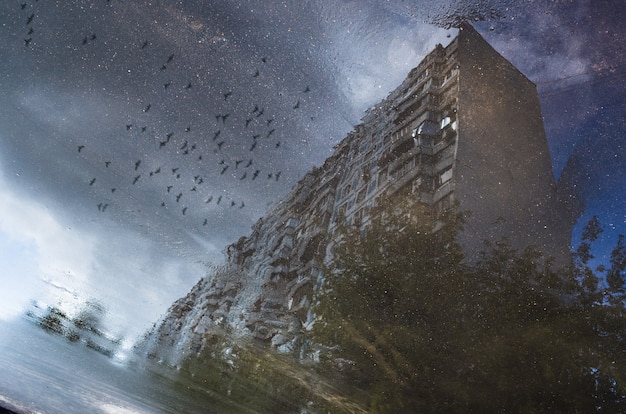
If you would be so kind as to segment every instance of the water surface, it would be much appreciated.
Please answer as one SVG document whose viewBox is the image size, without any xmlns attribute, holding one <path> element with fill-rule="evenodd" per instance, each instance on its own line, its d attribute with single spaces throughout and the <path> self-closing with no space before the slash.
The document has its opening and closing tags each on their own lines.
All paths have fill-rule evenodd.
<svg viewBox="0 0 626 414">
<path fill-rule="evenodd" d="M 194 413 L 241 412 L 242 407 L 234 408 L 208 390 L 203 390 L 191 383 L 183 383 L 172 370 L 132 359 L 109 358 L 78 343 L 71 343 L 64 337 L 45 332 L 32 322 L 25 320 L 17 320 L 10 323 L 0 322 L 0 405 L 21 412 L 44 413 Z"/>
</svg>

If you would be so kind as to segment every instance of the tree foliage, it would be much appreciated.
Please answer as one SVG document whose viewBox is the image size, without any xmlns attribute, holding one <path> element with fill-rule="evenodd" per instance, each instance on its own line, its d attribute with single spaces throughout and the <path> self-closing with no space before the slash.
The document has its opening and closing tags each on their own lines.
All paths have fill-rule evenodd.
<svg viewBox="0 0 626 414">
<path fill-rule="evenodd" d="M 486 246 L 482 260 L 471 265 L 463 262 L 462 250 L 456 241 L 462 226 L 461 215 L 451 211 L 433 219 L 423 207 L 395 200 L 395 205 L 382 206 L 383 214 L 376 213 L 366 229 L 347 226 L 340 229 L 316 311 L 318 318 L 312 332 L 312 340 L 329 346 L 333 351 L 325 354 L 325 361 L 332 370 L 368 392 L 370 410 L 377 413 L 452 412 L 615 412 L 626 405 L 624 348 L 623 291 L 626 250 L 621 237 L 613 253 L 608 274 L 613 299 L 620 293 L 623 300 L 605 301 L 598 287 L 600 279 L 588 266 L 592 257 L 590 245 L 602 231 L 597 219 L 588 225 L 583 236 L 583 244 L 574 254 L 575 268 L 555 271 L 541 253 L 530 248 L 518 253 L 506 241 Z"/>
</svg>

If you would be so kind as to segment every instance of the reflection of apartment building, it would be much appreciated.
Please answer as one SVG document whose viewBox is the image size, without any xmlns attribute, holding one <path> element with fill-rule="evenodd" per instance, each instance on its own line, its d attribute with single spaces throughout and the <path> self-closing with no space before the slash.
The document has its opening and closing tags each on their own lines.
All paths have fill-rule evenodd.
<svg viewBox="0 0 626 414">
<path fill-rule="evenodd" d="M 499 54 L 469 25 L 461 27 L 458 37 L 445 48 L 439 45 L 412 71 L 401 85 L 367 113 L 360 124 L 336 147 L 336 155 L 341 157 L 339 178 L 336 189 L 333 218 L 343 217 L 357 226 L 368 220 L 368 210 L 380 199 L 401 191 L 414 193 L 415 199 L 432 206 L 437 212 L 447 208 L 455 201 L 459 201 L 461 211 L 471 211 L 462 240 L 467 254 L 471 258 L 484 247 L 482 240 L 496 240 L 506 237 L 517 248 L 533 245 L 565 261 L 569 247 L 570 225 L 558 221 L 559 206 L 556 197 L 550 159 L 535 85 Z"/>
<path fill-rule="evenodd" d="M 463 25 L 455 39 L 446 47 L 438 45 L 387 98 L 368 111 L 358 126 L 335 147 L 334 154 L 321 166 L 306 174 L 294 187 L 291 194 L 254 225 L 252 234 L 229 246 L 227 269 L 202 283 L 170 310 L 173 320 L 164 322 L 160 329 L 172 340 L 168 326 L 183 332 L 187 325 L 199 332 L 207 332 L 211 323 L 225 323 L 241 329 L 247 329 L 257 338 L 270 341 L 275 346 L 292 347 L 299 327 L 311 322 L 310 300 L 321 279 L 320 262 L 325 257 L 328 232 L 332 233 L 341 219 L 359 227 L 367 224 L 371 207 L 395 194 L 404 193 L 440 212 L 458 201 L 461 211 L 472 211 L 460 240 L 470 261 L 484 248 L 483 240 L 496 241 L 506 237 L 517 248 L 533 245 L 564 263 L 568 256 L 571 225 L 566 219 L 561 225 L 549 154 L 535 85 L 499 54 L 470 25 Z M 194 349 L 201 345 L 201 335 L 183 340 Z M 188 306 L 190 300 L 197 302 L 192 308 Z"/>
</svg>

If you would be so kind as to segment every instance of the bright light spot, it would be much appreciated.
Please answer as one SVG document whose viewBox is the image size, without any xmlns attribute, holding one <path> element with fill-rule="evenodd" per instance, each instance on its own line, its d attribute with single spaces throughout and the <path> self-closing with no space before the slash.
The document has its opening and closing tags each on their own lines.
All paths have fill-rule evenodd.
<svg viewBox="0 0 626 414">
<path fill-rule="evenodd" d="M 148 413 L 145 411 L 139 410 L 135 408 L 124 407 L 119 405 L 111 404 L 103 404 L 98 407 L 103 413 L 110 414 L 139 414 Z"/>
</svg>

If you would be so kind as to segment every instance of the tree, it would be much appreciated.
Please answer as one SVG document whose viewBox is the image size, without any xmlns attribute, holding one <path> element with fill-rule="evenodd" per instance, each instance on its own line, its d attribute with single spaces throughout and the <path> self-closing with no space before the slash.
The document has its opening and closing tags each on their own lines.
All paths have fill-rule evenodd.
<svg viewBox="0 0 626 414">
<path fill-rule="evenodd" d="M 456 240 L 462 225 L 461 215 L 452 210 L 434 218 L 428 209 L 407 200 L 394 200 L 372 214 L 373 219 L 365 229 L 347 226 L 340 228 L 333 251 L 333 261 L 325 268 L 326 279 L 315 311 L 318 318 L 312 332 L 312 340 L 327 345 L 332 351 L 326 354 L 324 361 L 333 370 L 369 393 L 371 411 L 380 413 L 425 412 L 586 412 L 602 410 L 612 412 L 625 401 L 623 374 L 626 370 L 620 354 L 624 348 L 624 328 L 616 324 L 615 307 L 604 307 L 597 299 L 597 276 L 589 269 L 590 247 L 602 230 L 597 219 L 588 225 L 583 235 L 583 244 L 576 252 L 576 269 L 554 270 L 540 252 L 530 248 L 518 253 L 505 241 L 486 246 L 483 258 L 477 263 L 464 263 L 461 249 Z M 613 269 L 620 269 L 623 249 L 617 244 Z"/>
<path fill-rule="evenodd" d="M 48 332 L 52 333 L 63 334 L 65 331 L 65 324 L 67 317 L 65 313 L 56 307 L 49 307 L 47 312 L 45 316 L 43 316 L 39 322 L 39 324 L 42 328 Z"/>
<path fill-rule="evenodd" d="M 342 362 L 349 367 L 348 377 L 370 391 L 372 396 L 371 407 L 373 411 L 388 412 L 415 411 L 423 401 L 433 401 L 429 396 L 444 391 L 434 386 L 434 379 L 447 367 L 451 369 L 458 363 L 454 359 L 463 352 L 448 334 L 465 329 L 460 307 L 468 304 L 459 299 L 469 294 L 462 279 L 457 277 L 464 269 L 462 251 L 456 240 L 456 236 L 462 224 L 461 215 L 449 212 L 433 220 L 427 207 L 405 200 L 390 202 L 371 212 L 372 220 L 365 229 L 345 226 L 338 231 L 340 237 L 333 250 L 333 261 L 324 269 L 327 275 L 319 305 L 315 310 L 320 319 L 314 326 L 313 340 L 339 347 L 335 362 Z M 426 384 L 420 389 L 413 387 L 416 383 Z"/>
<path fill-rule="evenodd" d="M 586 300 L 593 302 L 600 299 L 598 289 L 599 279 L 589 266 L 589 261 L 594 258 L 591 249 L 592 243 L 595 242 L 603 231 L 597 216 L 593 216 L 589 221 L 583 230 L 580 243 L 573 255 L 575 267 L 574 272 L 586 296 Z"/>
<path fill-rule="evenodd" d="M 81 330 L 88 331 L 98 336 L 102 336 L 101 325 L 102 327 L 102 321 L 106 313 L 105 307 L 99 301 L 91 299 L 93 300 L 88 300 L 78 314 L 74 317 L 72 321 L 75 327 Z"/>
<path fill-rule="evenodd" d="M 624 287 L 625 281 L 624 276 L 624 272 L 626 268 L 626 247 L 624 244 L 624 235 L 618 235 L 618 241 L 611 253 L 610 262 L 611 266 L 608 271 L 606 278 L 609 289 L 609 291 L 618 296 L 622 296 L 624 292 Z"/>
</svg>

